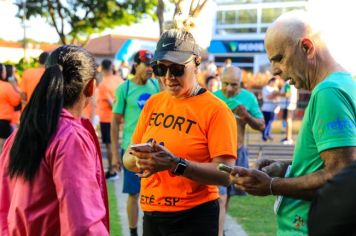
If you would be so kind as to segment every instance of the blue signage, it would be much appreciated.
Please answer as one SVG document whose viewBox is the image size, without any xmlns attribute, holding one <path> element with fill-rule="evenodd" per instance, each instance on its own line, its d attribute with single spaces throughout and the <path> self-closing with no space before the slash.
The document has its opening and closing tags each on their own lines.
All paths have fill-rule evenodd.
<svg viewBox="0 0 356 236">
<path fill-rule="evenodd" d="M 264 42 L 263 40 L 212 40 L 208 49 L 208 52 L 214 54 L 214 53 L 218 54 L 225 53 L 265 53 Z"/>
</svg>

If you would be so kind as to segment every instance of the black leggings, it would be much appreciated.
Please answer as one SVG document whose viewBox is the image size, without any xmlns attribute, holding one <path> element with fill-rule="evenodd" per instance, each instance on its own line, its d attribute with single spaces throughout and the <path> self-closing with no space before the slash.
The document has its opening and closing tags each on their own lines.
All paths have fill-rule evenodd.
<svg viewBox="0 0 356 236">
<path fill-rule="evenodd" d="M 0 120 L 0 138 L 5 139 L 7 139 L 11 134 L 13 130 L 12 128 L 9 120 Z"/>
<path fill-rule="evenodd" d="M 200 205 L 188 210 L 177 212 L 144 212 L 143 223 L 143 236 L 214 236 L 218 236 L 219 222 L 219 205 L 218 200 L 214 200 Z"/>
</svg>

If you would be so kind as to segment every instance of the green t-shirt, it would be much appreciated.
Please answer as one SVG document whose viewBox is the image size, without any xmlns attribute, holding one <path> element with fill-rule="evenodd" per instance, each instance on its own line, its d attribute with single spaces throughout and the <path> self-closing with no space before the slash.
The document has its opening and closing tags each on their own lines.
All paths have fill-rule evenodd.
<svg viewBox="0 0 356 236">
<path fill-rule="evenodd" d="M 291 87 L 290 84 L 286 82 L 283 88 L 284 92 L 287 93 L 291 91 Z"/>
<path fill-rule="evenodd" d="M 213 93 L 216 96 L 226 103 L 228 107 L 232 110 L 234 110 L 237 106 L 242 105 L 243 105 L 250 114 L 255 118 L 263 118 L 263 115 L 260 110 L 256 96 L 251 92 L 245 89 L 241 88 L 239 93 L 236 95 L 232 97 L 228 98 L 223 94 L 222 90 L 219 90 Z"/>
<path fill-rule="evenodd" d="M 131 137 L 133 133 L 135 128 L 142 109 L 150 96 L 159 92 L 159 85 L 157 79 L 149 79 L 145 85 L 139 85 L 129 80 L 127 80 L 118 87 L 115 92 L 115 100 L 113 106 L 113 113 L 124 114 L 124 118 L 123 139 L 121 146 L 124 150 L 126 150 L 131 141 Z"/>
<path fill-rule="evenodd" d="M 305 111 L 301 129 L 296 144 L 290 174 L 286 177 L 294 177 L 303 176 L 314 172 L 325 167 L 323 161 L 320 157 L 320 153 L 326 150 L 338 147 L 349 146 L 356 146 L 356 82 L 349 73 L 335 72 L 328 76 L 325 80 L 318 84 L 312 92 L 310 101 Z M 277 218 L 278 228 L 277 235 L 284 236 L 307 235 L 307 218 L 310 206 L 310 202 L 300 200 L 286 197 L 284 197 L 277 212 Z"/>
</svg>

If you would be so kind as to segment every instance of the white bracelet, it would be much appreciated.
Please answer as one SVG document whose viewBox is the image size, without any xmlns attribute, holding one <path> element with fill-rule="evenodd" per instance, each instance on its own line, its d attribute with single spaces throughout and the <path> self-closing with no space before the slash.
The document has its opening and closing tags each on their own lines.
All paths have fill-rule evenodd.
<svg viewBox="0 0 356 236">
<path fill-rule="evenodd" d="M 275 179 L 279 179 L 279 177 L 273 177 L 272 179 L 271 177 L 270 185 L 269 186 L 271 196 L 272 195 L 276 195 L 273 193 L 272 186 L 273 182 Z"/>
</svg>

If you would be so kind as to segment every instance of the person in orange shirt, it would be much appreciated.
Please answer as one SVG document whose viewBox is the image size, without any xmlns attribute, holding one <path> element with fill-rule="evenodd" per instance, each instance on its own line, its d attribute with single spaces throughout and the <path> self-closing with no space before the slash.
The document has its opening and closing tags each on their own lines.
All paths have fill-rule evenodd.
<svg viewBox="0 0 356 236">
<path fill-rule="evenodd" d="M 218 171 L 218 163 L 233 165 L 236 159 L 237 147 L 237 129 L 235 119 L 230 109 L 221 101 L 211 93 L 200 86 L 197 79 L 198 69 L 201 59 L 199 46 L 190 32 L 178 29 L 171 29 L 162 34 L 155 51 L 152 66 L 155 75 L 159 76 L 165 87 L 164 91 L 150 97 L 143 109 L 131 140 L 133 144 L 147 143 L 151 144 L 151 150 L 141 151 L 131 145 L 124 157 L 124 164 L 127 169 L 140 173 L 141 181 L 140 204 L 144 212 L 143 225 L 143 236 L 154 236 L 175 235 L 194 236 L 198 235 L 211 236 L 217 236 L 219 227 L 219 195 L 217 185 L 229 185 L 230 181 L 228 174 Z"/>
<path fill-rule="evenodd" d="M 2 152 L 2 148 L 5 141 L 10 135 L 13 130 L 11 125 L 11 121 L 14 115 L 14 108 L 21 104 L 21 99 L 20 92 L 17 87 L 16 81 L 14 80 L 6 81 L 6 68 L 4 64 L 0 64 L 0 153 Z"/>
<path fill-rule="evenodd" d="M 31 68 L 24 71 L 20 85 L 20 87 L 22 90 L 24 94 L 24 104 L 26 105 L 30 99 L 33 92 L 39 82 L 40 79 L 45 70 L 45 64 L 49 55 L 49 53 L 48 52 L 44 52 L 40 54 L 39 59 L 40 66 L 37 68 Z"/>
<path fill-rule="evenodd" d="M 103 78 L 98 86 L 97 91 L 97 111 L 99 116 L 100 122 L 100 127 L 102 142 L 105 144 L 107 152 L 107 156 L 109 167 L 108 171 L 106 173 L 106 179 L 110 179 L 113 180 L 118 179 L 118 175 L 113 168 L 112 159 L 111 145 L 110 132 L 111 126 L 111 122 L 113 118 L 112 107 L 115 97 L 115 91 L 118 86 L 123 82 L 121 78 L 113 74 L 113 65 L 110 60 L 104 59 L 101 64 L 101 70 Z"/>
<path fill-rule="evenodd" d="M 84 109 L 82 113 L 82 117 L 88 119 L 89 119 L 92 123 L 95 128 L 97 124 L 96 113 L 96 105 L 97 107 L 96 100 L 97 100 L 96 97 L 97 89 L 95 86 L 95 90 L 93 96 L 89 99 L 88 104 Z"/>
<path fill-rule="evenodd" d="M 17 80 L 15 74 L 16 74 L 16 70 L 15 66 L 8 64 L 5 65 L 6 71 L 6 80 L 9 81 L 16 83 L 17 86 Z M 17 127 L 20 121 L 21 112 L 22 106 L 21 102 L 18 106 L 14 107 L 13 115 L 11 121 L 11 125 L 15 128 Z M 21 93 L 21 97 L 23 100 L 23 93 L 19 91 L 19 89 L 16 85 L 15 89 Z"/>
</svg>

